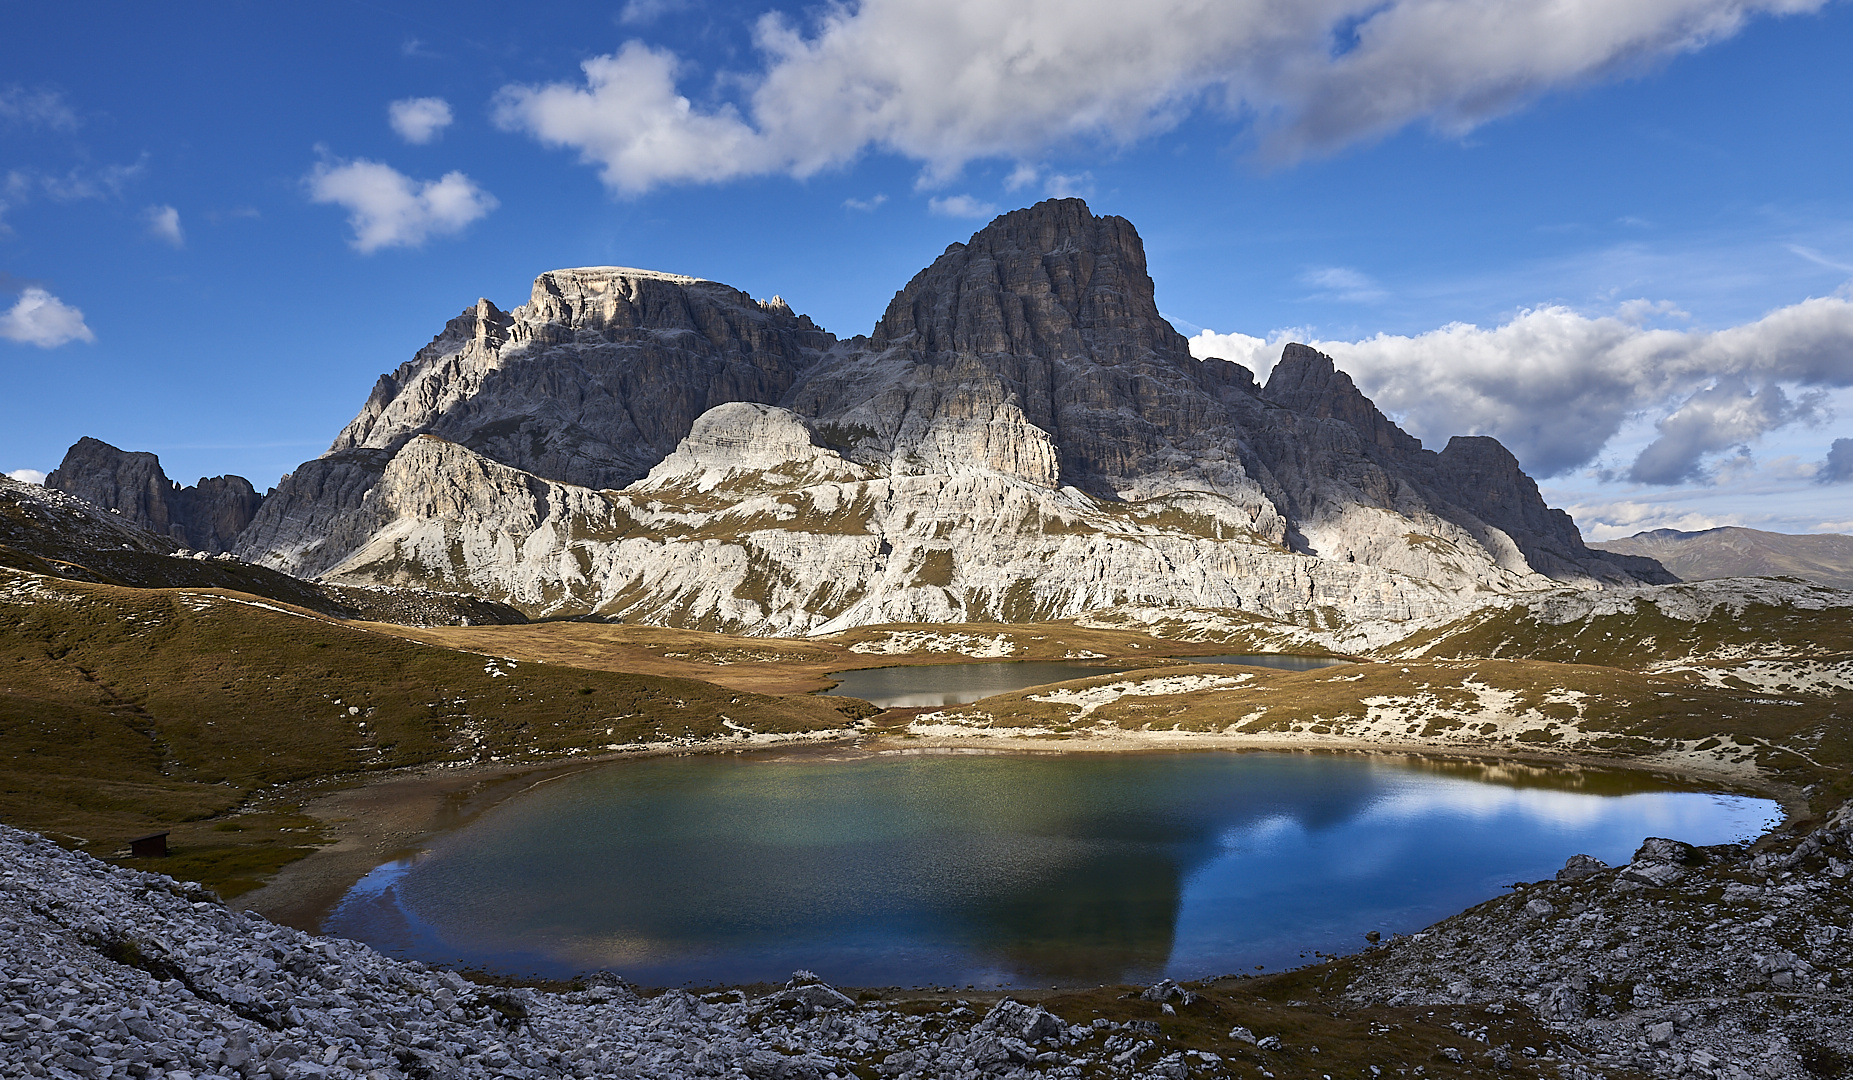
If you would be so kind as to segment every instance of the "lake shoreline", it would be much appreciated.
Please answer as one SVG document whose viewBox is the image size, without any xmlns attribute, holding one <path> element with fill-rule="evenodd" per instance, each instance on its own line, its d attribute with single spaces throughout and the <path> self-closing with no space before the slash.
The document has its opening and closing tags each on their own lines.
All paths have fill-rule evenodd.
<svg viewBox="0 0 1853 1080">
<path fill-rule="evenodd" d="M 696 754 L 752 754 L 778 761 L 798 757 L 821 762 L 923 754 L 1057 755 L 1205 752 L 1303 753 L 1506 763 L 1644 773 L 1706 790 L 1759 796 L 1778 802 L 1788 820 L 1808 813 L 1801 791 L 1752 770 L 1708 768 L 1709 762 L 1655 756 L 1649 758 L 1425 745 L 1413 740 L 1393 744 L 1316 736 L 1258 736 L 1179 732 L 1117 731 L 1111 735 L 1050 737 L 1045 735 L 918 736 L 889 732 L 783 737 L 774 742 L 665 745 L 600 755 L 538 762 L 502 762 L 422 766 L 375 776 L 341 778 L 339 788 L 307 798 L 301 811 L 319 820 L 331 842 L 279 871 L 263 886 L 228 902 L 234 908 L 252 910 L 274 922 L 315 933 L 356 882 L 380 865 L 416 854 L 437 837 L 470 823 L 484 812 L 554 780 L 625 761 Z"/>
</svg>

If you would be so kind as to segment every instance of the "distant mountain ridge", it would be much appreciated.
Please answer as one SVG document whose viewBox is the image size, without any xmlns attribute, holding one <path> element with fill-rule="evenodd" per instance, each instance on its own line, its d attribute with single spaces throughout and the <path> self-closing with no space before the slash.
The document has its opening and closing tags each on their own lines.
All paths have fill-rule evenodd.
<svg viewBox="0 0 1853 1080">
<path fill-rule="evenodd" d="M 1749 576 L 1791 576 L 1838 588 L 1853 589 L 1853 536 L 1834 534 L 1784 534 L 1733 526 L 1690 532 L 1665 529 L 1644 532 L 1625 538 L 1588 545 L 1595 549 L 1655 559 L 1684 581 Z"/>
<path fill-rule="evenodd" d="M 1198 359 L 1159 312 L 1141 241 L 1130 223 L 1067 198 L 1004 214 L 914 277 L 868 336 L 839 340 L 787 306 L 697 278 L 617 267 L 552 271 L 538 276 L 528 303 L 506 312 L 481 299 L 379 385 L 327 454 L 286 476 L 234 542 L 241 557 L 292 574 L 342 582 L 420 586 L 492 597 L 534 616 L 594 616 L 755 633 L 814 633 L 877 622 L 1065 619 L 1126 604 L 1233 610 L 1304 623 L 1434 618 L 1484 597 L 1552 586 L 1672 580 L 1652 561 L 1590 549 L 1496 439 L 1460 436 L 1433 453 L 1379 412 L 1328 356 L 1289 344 L 1264 387 L 1237 363 Z"/>
</svg>

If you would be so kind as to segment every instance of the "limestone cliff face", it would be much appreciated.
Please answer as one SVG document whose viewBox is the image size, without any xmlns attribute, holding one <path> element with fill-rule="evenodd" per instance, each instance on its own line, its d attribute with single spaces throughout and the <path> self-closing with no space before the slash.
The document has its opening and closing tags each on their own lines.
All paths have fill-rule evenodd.
<svg viewBox="0 0 1853 1080">
<path fill-rule="evenodd" d="M 1290 344 L 1263 388 L 1239 364 L 1191 358 L 1185 340 L 1160 317 L 1138 233 L 1122 218 L 1093 216 L 1079 200 L 1054 200 L 1005 215 L 943 255 L 898 294 L 871 335 L 840 342 L 784 307 L 702 280 L 611 267 L 551 272 L 537 279 L 530 302 L 505 314 L 483 300 L 380 385 L 328 455 L 289 476 L 239 541 L 240 552 L 269 566 L 351 583 L 416 584 L 478 592 L 536 614 L 582 614 L 758 633 L 815 632 L 877 622 L 1068 618 L 1122 605 L 1235 610 L 1293 621 L 1426 620 L 1494 595 L 1554 586 L 1668 580 L 1656 565 L 1590 551 L 1495 440 L 1459 437 L 1437 455 L 1386 418 L 1324 354 Z"/>
<path fill-rule="evenodd" d="M 154 453 L 124 451 L 94 438 L 84 437 L 71 447 L 60 466 L 47 477 L 45 486 L 69 493 L 103 509 L 114 511 L 130 524 L 171 539 L 184 547 L 216 554 L 228 550 L 239 533 L 250 523 L 264 499 L 245 478 L 231 475 L 201 479 L 196 486 L 184 487 L 168 479 Z"/>
<path fill-rule="evenodd" d="M 673 449 L 699 415 L 719 404 L 735 401 L 776 402 L 800 372 L 836 341 L 777 299 L 762 303 L 728 286 L 689 277 L 621 268 L 604 267 L 553 271 L 536 279 L 529 302 L 505 314 L 485 299 L 447 324 L 446 329 L 407 363 L 381 378 L 359 416 L 335 439 L 331 452 L 359 449 L 397 450 L 416 434 L 434 434 L 535 474 L 595 488 L 618 488 L 639 478 Z"/>
</svg>

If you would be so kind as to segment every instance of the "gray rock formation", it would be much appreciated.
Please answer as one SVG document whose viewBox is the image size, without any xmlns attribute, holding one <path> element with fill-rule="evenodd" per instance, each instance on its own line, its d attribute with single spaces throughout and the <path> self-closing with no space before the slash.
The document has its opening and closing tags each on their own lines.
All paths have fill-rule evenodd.
<svg viewBox="0 0 1853 1080">
<path fill-rule="evenodd" d="M 170 539 L 187 548 L 214 553 L 226 551 L 255 515 L 264 499 L 244 477 L 230 475 L 200 479 L 196 486 L 183 487 L 167 478 L 154 453 L 124 451 L 94 438 L 84 437 L 70 448 L 60 466 L 47 477 L 44 486 L 69 493 L 103 509 L 116 512 L 129 523 Z"/>
<path fill-rule="evenodd" d="M 504 605 L 475 596 L 439 593 L 428 590 L 363 587 L 307 581 L 221 553 L 215 556 L 182 548 L 177 542 L 129 522 L 126 516 L 55 489 L 0 478 L 0 565 L 33 573 L 125 587 L 225 589 L 279 601 L 340 618 L 398 622 L 406 625 L 503 624 L 524 622 L 522 614 Z"/>
<path fill-rule="evenodd" d="M 395 451 L 416 434 L 434 434 L 536 475 L 593 488 L 619 488 L 639 478 L 673 449 L 703 411 L 731 401 L 775 402 L 834 339 L 777 299 L 760 302 L 728 286 L 689 277 L 623 268 L 604 267 L 551 271 L 536 279 L 529 303 L 504 314 L 485 298 L 459 316 L 411 360 L 380 380 L 359 416 L 334 440 L 333 453 L 362 448 Z"/>
<path fill-rule="evenodd" d="M 1665 529 L 1639 533 L 1627 538 L 1589 545 L 1608 552 L 1655 559 L 1680 578 L 1689 581 L 1748 576 L 1791 576 L 1838 588 L 1853 589 L 1853 536 L 1834 534 L 1784 534 L 1732 526 L 1692 532 Z"/>
<path fill-rule="evenodd" d="M 588 614 L 760 633 L 816 632 L 875 622 L 1063 618 L 1129 603 L 1233 609 L 1298 621 L 1429 619 L 1489 593 L 1671 579 L 1653 563 L 1591 551 L 1494 439 L 1462 438 L 1437 455 L 1395 426 L 1323 354 L 1290 345 L 1264 389 L 1239 364 L 1196 358 L 1160 314 L 1134 228 L 1070 198 L 1007 214 L 946 253 L 899 292 L 871 336 L 839 342 L 784 306 L 702 280 L 611 267 L 542 274 L 528 304 L 504 314 L 484 300 L 380 385 L 328 455 L 288 476 L 237 545 L 245 557 L 294 573 L 356 583 L 415 584 L 480 592 L 538 614 Z"/>
</svg>

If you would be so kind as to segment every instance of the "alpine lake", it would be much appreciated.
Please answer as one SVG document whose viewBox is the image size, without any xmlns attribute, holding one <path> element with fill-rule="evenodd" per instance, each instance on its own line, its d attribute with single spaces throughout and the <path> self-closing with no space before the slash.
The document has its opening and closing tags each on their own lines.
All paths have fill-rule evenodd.
<svg viewBox="0 0 1853 1080">
<path fill-rule="evenodd" d="M 1750 839 L 1781 819 L 1772 800 L 1705 791 L 1640 772 L 1361 754 L 1246 752 L 1025 753 L 846 750 L 842 747 L 655 757 L 560 775 L 435 838 L 419 854 L 380 865 L 349 890 L 321 928 L 401 957 L 513 975 L 565 979 L 603 968 L 643 987 L 781 982 L 801 968 L 841 986 L 1085 986 L 1277 970 L 1363 946 L 1365 932 L 1410 933 L 1522 882 L 1551 876 L 1574 853 L 1622 863 L 1648 835 L 1702 845 Z M 890 708 L 950 705 L 1042 683 L 1127 669 L 1053 662 L 931 665 L 844 672 L 834 689 Z M 1190 660 L 1311 667 L 1331 660 L 1243 656 Z"/>
</svg>

